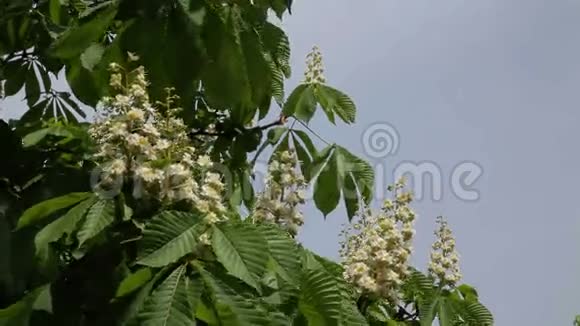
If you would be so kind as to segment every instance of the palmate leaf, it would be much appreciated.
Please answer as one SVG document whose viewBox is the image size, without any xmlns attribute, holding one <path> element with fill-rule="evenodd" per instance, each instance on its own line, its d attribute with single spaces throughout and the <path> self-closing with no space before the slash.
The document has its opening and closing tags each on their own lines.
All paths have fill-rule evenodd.
<svg viewBox="0 0 580 326">
<path fill-rule="evenodd" d="M 43 219 L 62 209 L 69 207 L 77 203 L 90 197 L 93 193 L 85 192 L 74 192 L 58 197 L 52 198 L 37 204 L 27 209 L 20 218 L 17 225 L 17 230 L 32 224 L 40 222 Z"/>
<path fill-rule="evenodd" d="M 471 301 L 452 299 L 448 299 L 451 306 L 457 315 L 454 320 L 458 319 L 462 321 L 462 325 L 476 326 L 492 326 L 494 322 L 493 316 L 489 310 L 485 306 L 480 303 L 476 301 L 469 302 Z"/>
<path fill-rule="evenodd" d="M 69 129 L 65 126 L 55 125 L 56 126 L 51 126 L 42 129 L 36 130 L 26 135 L 22 140 L 23 147 L 30 147 L 36 145 L 44 139 L 49 135 L 59 137 L 72 137 L 74 136 Z"/>
<path fill-rule="evenodd" d="M 301 84 L 296 87 L 288 97 L 284 105 L 283 110 L 283 114 L 286 116 L 293 116 L 308 123 L 312 118 L 316 110 L 317 102 L 313 87 L 308 84 Z"/>
<path fill-rule="evenodd" d="M 181 265 L 175 269 L 172 273 L 155 288 L 145 302 L 137 317 L 139 325 L 146 326 L 180 326 L 178 325 L 188 326 L 195 325 L 195 321 L 193 317 L 193 310 L 188 295 L 189 284 L 189 279 L 186 274 L 187 269 L 185 265 Z"/>
<path fill-rule="evenodd" d="M 31 314 L 35 303 L 42 292 L 45 291 L 47 286 L 42 286 L 33 290 L 26 295 L 19 301 L 3 309 L 0 309 L 0 326 L 28 326 Z"/>
<path fill-rule="evenodd" d="M 299 310 L 307 319 L 309 325 L 316 326 L 327 326 L 338 325 L 341 319 L 342 297 L 339 290 L 334 276 L 321 269 L 307 270 L 303 277 L 299 302 Z"/>
<path fill-rule="evenodd" d="M 231 117 L 236 117 L 236 122 L 243 123 L 252 118 L 256 109 L 260 106 L 262 117 L 267 113 L 274 86 L 279 100 L 281 90 L 279 85 L 272 83 L 280 80 L 272 66 L 274 58 L 264 50 L 258 31 L 253 28 L 247 28 L 240 5 L 231 6 L 217 6 L 206 12 L 203 35 L 207 48 L 207 53 L 210 59 L 202 71 L 202 77 L 205 93 L 209 102 L 217 107 L 231 107 L 235 108 Z"/>
<path fill-rule="evenodd" d="M 298 161 L 302 174 L 306 180 L 310 179 L 310 170 L 312 166 L 312 157 L 298 140 L 292 134 L 292 138 Z"/>
<path fill-rule="evenodd" d="M 425 275 L 419 271 L 414 268 L 411 268 L 409 277 L 406 280 L 403 286 L 403 292 L 406 300 L 411 301 L 419 300 L 431 297 L 435 294 L 436 290 L 434 283 L 434 280 L 430 277 Z"/>
<path fill-rule="evenodd" d="M 49 246 L 50 243 L 58 240 L 65 234 L 72 235 L 76 230 L 81 222 L 85 217 L 90 208 L 93 206 L 98 199 L 95 195 L 93 195 L 78 204 L 72 208 L 64 215 L 46 226 L 35 235 L 35 244 L 37 256 L 46 257 Z"/>
<path fill-rule="evenodd" d="M 312 84 L 302 83 L 295 88 L 288 98 L 284 105 L 283 112 L 286 116 L 293 116 L 300 120 L 307 122 L 311 120 L 315 113 L 317 107 L 319 104 L 331 123 L 335 124 L 335 115 L 348 124 L 355 123 L 356 107 L 353 101 L 344 93 L 332 87 L 322 84 Z"/>
<path fill-rule="evenodd" d="M 202 72 L 203 83 L 205 88 L 205 92 L 211 104 L 223 107 L 230 105 L 236 105 L 240 103 L 243 105 L 249 105 L 251 101 L 251 87 L 246 69 L 244 56 L 239 39 L 239 14 L 237 6 L 232 8 L 218 8 L 208 11 L 205 19 L 203 35 L 207 45 L 207 52 L 211 59 Z"/>
<path fill-rule="evenodd" d="M 259 291 L 260 288 L 257 281 L 266 270 L 266 266 L 269 258 L 268 245 L 266 241 L 256 229 L 251 224 L 229 224 L 217 226 L 213 228 L 212 237 L 212 245 L 215 253 L 218 260 L 230 274 L 242 280 Z"/>
<path fill-rule="evenodd" d="M 277 227 L 266 225 L 258 225 L 258 229 L 261 235 L 263 236 L 267 243 L 271 261 L 273 262 L 276 272 L 288 283 L 296 286 L 299 280 L 299 276 L 301 271 L 301 263 L 296 242 L 288 236 L 289 235 Z"/>
<path fill-rule="evenodd" d="M 7 78 L 4 87 L 4 96 L 10 96 L 14 95 L 20 91 L 24 85 L 28 74 L 27 71 L 28 71 L 25 65 L 23 60 L 14 60 L 8 62 L 4 67 L 4 77 Z"/>
<path fill-rule="evenodd" d="M 436 316 L 439 309 L 440 301 L 440 296 L 433 296 L 431 297 L 423 298 L 419 303 L 419 317 L 421 326 L 431 326 Z"/>
<path fill-rule="evenodd" d="M 315 90 L 315 95 L 319 103 L 328 116 L 331 111 L 339 117 L 346 123 L 355 123 L 356 107 L 353 101 L 344 93 L 336 89 L 326 85 L 318 85 Z M 331 122 L 335 123 L 332 118 Z"/>
<path fill-rule="evenodd" d="M 366 320 L 359 311 L 355 301 L 354 289 L 344 280 L 343 275 L 344 270 L 341 265 L 321 256 L 315 254 L 309 250 L 305 250 L 303 253 L 304 264 L 306 269 L 318 269 L 323 271 L 335 278 L 336 286 L 341 296 L 341 325 L 366 325 L 368 324 Z"/>
<path fill-rule="evenodd" d="M 270 325 L 270 319 L 266 311 L 258 303 L 247 297 L 243 296 L 234 288 L 230 286 L 230 282 L 225 281 L 220 278 L 219 273 L 213 274 L 198 266 L 197 268 L 201 275 L 202 279 L 209 291 L 211 299 L 218 316 L 221 325 L 244 326 L 265 325 Z"/>
<path fill-rule="evenodd" d="M 252 102 L 253 106 L 258 106 L 266 100 L 271 98 L 272 94 L 272 74 L 270 66 L 264 55 L 264 51 L 257 32 L 253 30 L 241 32 L 240 37 L 249 83 L 250 81 L 252 96 Z M 269 109 L 269 105 L 264 107 Z"/>
<path fill-rule="evenodd" d="M 98 234 L 111 224 L 112 224 L 115 218 L 115 204 L 114 200 L 100 200 L 91 206 L 82 225 L 79 230 L 77 236 L 80 248 L 87 240 L 92 238 Z"/>
<path fill-rule="evenodd" d="M 341 174 L 341 170 L 342 166 L 338 167 L 337 157 L 333 154 L 329 159 L 325 167 L 318 176 L 314 188 L 314 201 L 318 209 L 322 212 L 325 217 L 336 208 L 339 202 L 342 185 L 341 185 L 343 177 Z"/>
<path fill-rule="evenodd" d="M 284 97 L 285 97 L 284 86 L 284 77 L 283 73 L 271 60 L 269 62 L 272 75 L 272 81 L 271 90 L 272 96 L 276 102 L 280 107 L 283 107 Z M 261 109 L 259 119 L 264 118 L 267 114 L 269 110 L 262 110 Z"/>
<path fill-rule="evenodd" d="M 84 50 L 90 46 L 92 42 L 102 36 L 113 20 L 117 12 L 117 8 L 116 5 L 111 5 L 86 22 L 77 26 L 70 27 L 66 32 L 55 41 L 51 48 L 51 54 L 63 59 L 71 58 L 81 54 Z"/>
<path fill-rule="evenodd" d="M 292 129 L 292 138 L 294 147 L 299 161 L 299 165 L 302 173 L 306 180 L 310 180 L 313 161 L 318 155 L 318 153 L 311 139 L 303 130 L 298 130 Z"/>
<path fill-rule="evenodd" d="M 201 27 L 197 18 L 201 14 L 203 18 L 204 6 L 198 6 L 198 10 L 173 2 L 171 10 L 167 10 L 165 14 L 153 15 L 141 15 L 135 19 L 119 37 L 120 48 L 124 54 L 128 51 L 138 54 L 140 58 L 139 63 L 146 67 L 150 80 L 154 81 L 149 88 L 151 98 L 155 100 L 164 100 L 166 95 L 166 87 L 175 87 L 175 94 L 180 96 L 182 103 L 188 103 L 193 100 L 195 85 L 195 80 L 199 80 L 201 68 L 208 65 L 203 64 L 201 40 Z M 149 2 L 139 2 L 146 6 L 158 6 L 161 2 Z M 209 9 L 205 19 L 209 16 Z"/>
<path fill-rule="evenodd" d="M 345 299 L 343 299 L 341 307 L 341 325 L 347 326 L 365 326 L 369 325 L 366 319 L 361 313 L 356 305 L 354 301 Z"/>
<path fill-rule="evenodd" d="M 148 282 L 152 277 L 151 268 L 142 268 L 130 274 L 126 277 L 123 280 L 119 285 L 116 291 L 115 297 L 117 298 L 122 297 L 134 292 Z"/>
<path fill-rule="evenodd" d="M 331 145 L 318 154 L 313 163 L 310 177 L 317 177 L 314 190 L 314 200 L 318 209 L 326 216 L 335 209 L 339 202 L 341 193 L 347 210 L 347 215 L 350 221 L 358 209 L 360 201 L 369 204 L 372 199 L 374 179 L 374 172 L 369 164 L 363 160 L 357 157 L 341 146 Z"/>
<path fill-rule="evenodd" d="M 368 205 L 372 199 L 374 180 L 374 173 L 373 169 L 369 163 L 354 155 L 344 148 L 340 146 L 337 146 L 337 155 L 341 156 L 340 160 L 343 162 L 344 172 L 346 177 L 350 176 L 355 184 L 363 202 Z M 354 189 L 343 189 L 343 191 L 353 191 Z"/>
<path fill-rule="evenodd" d="M 154 274 L 151 279 L 141 286 L 134 294 L 130 303 L 122 314 L 119 318 L 120 322 L 119 324 L 125 326 L 138 326 L 139 324 L 138 315 L 143 308 L 148 299 L 153 288 L 158 284 L 160 280 L 166 277 L 171 273 L 171 269 L 168 266 L 158 271 Z M 121 282 L 120 287 L 123 282 Z M 119 291 L 119 287 L 117 290 Z"/>
<path fill-rule="evenodd" d="M 153 217 L 146 226 L 143 232 L 143 237 L 139 244 L 138 264 L 154 267 L 162 267 L 175 261 L 194 250 L 198 242 L 198 238 L 203 231 L 203 225 L 200 223 L 201 219 L 197 214 L 174 211 L 165 211 Z"/>
<path fill-rule="evenodd" d="M 269 52 L 277 67 L 282 72 L 284 77 L 289 78 L 291 74 L 290 59 L 290 44 L 287 36 L 283 30 L 271 23 L 266 22 L 261 31 L 261 37 L 265 50 Z"/>
</svg>

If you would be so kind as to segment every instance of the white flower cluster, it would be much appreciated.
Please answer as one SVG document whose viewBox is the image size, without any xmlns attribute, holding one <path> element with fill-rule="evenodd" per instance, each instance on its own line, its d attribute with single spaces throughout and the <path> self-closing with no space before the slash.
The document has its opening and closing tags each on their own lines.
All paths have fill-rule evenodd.
<svg viewBox="0 0 580 326">
<path fill-rule="evenodd" d="M 325 84 L 326 80 L 323 74 L 324 70 L 322 56 L 320 50 L 318 46 L 314 46 L 311 52 L 307 55 L 307 59 L 306 64 L 307 64 L 307 68 L 304 74 L 305 75 L 305 79 L 304 83 L 309 84 Z"/>
<path fill-rule="evenodd" d="M 399 300 L 400 287 L 409 273 L 408 261 L 412 251 L 412 240 L 415 232 L 413 225 L 416 215 L 409 206 L 412 200 L 412 193 L 403 191 L 406 182 L 402 179 L 388 189 L 394 193 L 394 199 L 385 201 L 383 208 L 376 215 L 368 208 L 362 213 L 358 222 L 343 231 L 346 240 L 341 243 L 342 247 L 340 252 L 344 269 L 344 278 L 349 282 L 355 285 L 359 292 L 386 299 L 395 305 Z"/>
<path fill-rule="evenodd" d="M 441 216 L 437 218 L 437 222 L 439 225 L 439 229 L 435 231 L 437 239 L 432 245 L 431 260 L 428 268 L 429 274 L 436 278 L 439 282 L 440 285 L 446 285 L 453 286 L 459 282 L 462 277 L 459 266 L 459 256 L 455 249 L 455 240 L 451 230 L 448 226 L 447 222 Z"/>
<path fill-rule="evenodd" d="M 253 213 L 253 221 L 260 223 L 272 223 L 280 226 L 294 236 L 298 233 L 298 229 L 305 222 L 302 214 L 298 207 L 299 204 L 303 204 L 305 200 L 305 189 L 307 185 L 303 177 L 296 169 L 297 160 L 296 155 L 292 150 L 276 153 L 268 167 L 268 171 L 265 190 L 258 196 Z"/>
<path fill-rule="evenodd" d="M 207 223 L 215 223 L 224 218 L 226 209 L 222 202 L 224 185 L 218 173 L 202 173 L 213 164 L 210 158 L 202 153 L 197 153 L 187 134 L 187 127 L 177 115 L 179 109 L 171 108 L 175 98 L 169 89 L 166 102 L 155 109 L 150 103 L 146 89 L 148 84 L 143 66 L 127 73 L 118 65 L 112 63 L 111 68 L 110 86 L 119 93 L 113 97 L 104 98 L 102 102 L 104 109 L 99 119 L 91 127 L 89 132 L 98 149 L 93 158 L 102 169 L 101 177 L 96 190 L 105 190 L 128 180 L 133 180 L 135 197 L 144 196 L 158 199 L 161 203 L 168 204 L 184 201 L 189 203 L 205 215 Z"/>
</svg>

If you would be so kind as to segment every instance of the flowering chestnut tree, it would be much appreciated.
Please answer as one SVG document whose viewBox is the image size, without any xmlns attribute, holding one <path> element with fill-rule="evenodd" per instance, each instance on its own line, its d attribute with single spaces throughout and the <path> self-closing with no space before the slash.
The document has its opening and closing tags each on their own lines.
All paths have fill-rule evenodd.
<svg viewBox="0 0 580 326">
<path fill-rule="evenodd" d="M 412 208 L 413 194 L 406 190 L 404 178 L 388 188 L 393 197 L 385 200 L 380 210 L 371 209 L 374 175 L 371 165 L 336 143 L 317 148 L 307 123 L 321 110 L 331 124 L 355 122 L 356 106 L 346 94 L 330 86 L 324 76 L 322 54 L 316 46 L 308 56 L 304 80 L 286 95 L 284 81 L 291 76 L 289 38 L 273 21 L 287 18 L 293 1 L 125 0 L 94 1 L 60 0 L 15 1 L 0 1 L 0 77 L 3 96 L 24 96 L 27 106 L 20 119 L 0 122 L 3 158 L 0 162 L 0 325 L 433 325 L 493 325 L 492 314 L 480 303 L 476 289 L 462 283 L 453 231 L 441 217 L 427 272 L 410 267 L 416 214 Z M 343 200 L 349 220 L 337 263 L 304 248 L 296 238 L 306 218 L 302 211 L 309 185 L 313 187 L 313 201 L 324 217 L 332 213 Z M 254 189 L 254 167 L 259 158 L 268 160 L 264 189 Z M 69 90 L 57 90 L 54 80 L 65 77 Z"/>
</svg>

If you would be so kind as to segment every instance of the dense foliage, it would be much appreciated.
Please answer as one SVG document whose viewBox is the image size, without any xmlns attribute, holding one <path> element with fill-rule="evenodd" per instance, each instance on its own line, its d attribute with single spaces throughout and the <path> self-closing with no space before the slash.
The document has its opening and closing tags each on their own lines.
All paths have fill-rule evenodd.
<svg viewBox="0 0 580 326">
<path fill-rule="evenodd" d="M 459 261 L 451 228 L 440 218 L 428 272 L 423 273 L 408 265 L 414 239 L 412 197 L 401 180 L 389 188 L 392 195 L 377 212 L 368 208 L 373 196 L 374 172 L 369 164 L 336 143 L 318 149 L 310 137 L 309 120 L 321 110 L 331 123 L 353 124 L 357 107 L 346 94 L 328 85 L 323 73 L 322 55 L 316 47 L 309 56 L 304 80 L 286 97 L 284 83 L 291 73 L 289 41 L 284 31 L 274 23 L 290 14 L 292 0 L 147 0 L 84 1 L 80 0 L 0 0 L 0 74 L 3 96 L 24 96 L 28 107 L 19 120 L 0 121 L 2 158 L 0 165 L 0 325 L 431 325 L 436 319 L 440 325 L 493 325 L 491 313 L 480 303 L 476 289 L 460 282 Z M 303 247 L 295 238 L 305 218 L 300 210 L 309 184 L 313 186 L 313 201 L 326 218 L 343 201 L 352 228 L 345 231 L 341 262 L 333 262 Z M 254 165 L 264 153 L 271 153 L 263 192 L 254 190 Z M 72 94 L 54 88 L 53 81 L 65 77 Z"/>
</svg>

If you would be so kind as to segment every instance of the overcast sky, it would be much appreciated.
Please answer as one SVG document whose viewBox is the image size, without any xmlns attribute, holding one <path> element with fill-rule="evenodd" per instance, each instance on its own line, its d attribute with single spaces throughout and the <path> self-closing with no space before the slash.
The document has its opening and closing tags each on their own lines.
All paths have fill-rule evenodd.
<svg viewBox="0 0 580 326">
<path fill-rule="evenodd" d="M 440 167 L 444 183 L 442 200 L 433 201 L 427 188 L 424 200 L 419 201 L 415 264 L 423 268 L 427 261 L 436 215 L 446 215 L 456 234 L 465 281 L 479 288 L 481 300 L 493 311 L 498 326 L 529 325 L 571 325 L 574 315 L 580 312 L 580 208 L 579 204 L 580 158 L 577 146 L 580 134 L 580 0 L 495 0 L 475 1 L 453 0 L 327 0 L 305 1 L 295 0 L 293 14 L 283 22 L 290 35 L 295 73 L 291 87 L 302 78 L 303 58 L 313 44 L 319 44 L 325 57 L 328 83 L 350 94 L 358 106 L 358 120 L 354 126 L 329 127 L 323 116 L 312 122 L 313 128 L 330 140 L 343 145 L 359 155 L 365 155 L 361 139 L 365 129 L 378 121 L 384 121 L 395 127 L 399 136 L 399 151 L 382 159 L 367 158 L 384 170 L 388 180 L 394 168 L 406 161 L 418 163 L 428 161 Z M 337 258 L 337 234 L 346 218 L 343 206 L 325 220 L 312 206 L 308 211 L 308 221 L 301 237 L 306 245 L 327 256 Z M 477 202 L 465 202 L 454 196 L 448 180 L 454 167 L 464 161 L 475 161 L 483 168 L 483 174 L 473 186 L 481 194 Z"/>
<path fill-rule="evenodd" d="M 439 167 L 442 178 L 442 199 L 432 200 L 431 187 L 425 187 L 422 200 L 415 205 L 419 216 L 413 263 L 425 270 L 436 216 L 445 214 L 455 232 L 466 282 L 478 287 L 481 299 L 493 312 L 498 326 L 520 326 L 571 325 L 574 315 L 580 312 L 580 210 L 577 186 L 580 182 L 580 158 L 577 145 L 580 135 L 580 0 L 440 0 L 325 0 L 307 1 L 295 0 L 293 15 L 285 19 L 284 25 L 290 34 L 294 75 L 288 86 L 288 91 L 302 79 L 303 59 L 314 43 L 323 50 L 329 84 L 349 93 L 359 107 L 355 126 L 330 127 L 323 116 L 318 116 L 310 125 L 328 140 L 342 145 L 371 161 L 385 181 L 392 181 L 393 170 L 405 162 Z M 338 258 L 338 234 L 347 217 L 342 205 L 324 221 L 320 213 L 310 204 L 306 210 L 307 222 L 300 237 L 307 246 L 327 257 Z M 382 157 L 366 155 L 363 136 L 366 128 L 382 121 L 394 127 L 398 136 L 398 150 Z M 452 172 L 464 161 L 476 162 L 484 171 L 472 187 L 480 193 L 479 201 L 465 201 L 454 195 L 450 182 Z M 12 116 L 22 107 L 9 99 L 3 103 L 3 117 Z"/>
</svg>

